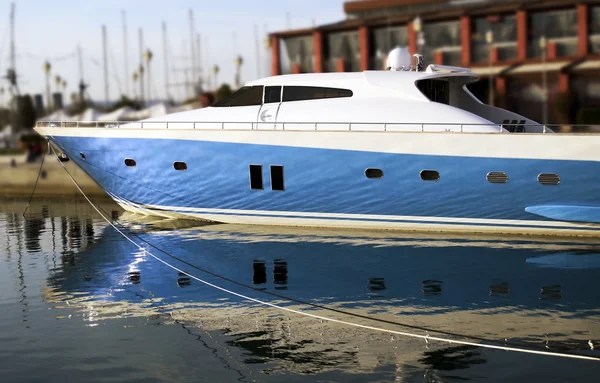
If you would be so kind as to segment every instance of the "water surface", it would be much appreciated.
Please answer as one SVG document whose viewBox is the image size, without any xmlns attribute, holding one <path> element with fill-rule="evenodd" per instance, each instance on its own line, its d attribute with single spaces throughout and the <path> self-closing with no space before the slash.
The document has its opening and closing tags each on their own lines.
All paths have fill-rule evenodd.
<svg viewBox="0 0 600 383">
<path fill-rule="evenodd" d="M 131 215 L 109 202 L 100 203 L 101 208 L 124 225 L 123 232 L 143 249 L 138 248 L 111 227 L 83 199 L 47 200 L 37 197 L 24 218 L 25 200 L 0 200 L 0 381 L 145 381 L 378 381 L 433 382 L 464 380 L 509 381 L 595 381 L 600 374 L 600 362 L 523 354 L 416 339 L 314 319 L 252 302 L 203 284 L 194 277 L 243 295 L 293 309 L 349 322 L 410 333 L 459 339 L 481 338 L 497 343 L 535 349 L 600 357 L 600 296 L 597 285 L 600 275 L 600 240 L 405 234 L 401 233 L 224 225 L 201 225 L 197 222 L 168 221 Z M 184 272 L 178 272 L 150 257 L 149 252 Z"/>
</svg>

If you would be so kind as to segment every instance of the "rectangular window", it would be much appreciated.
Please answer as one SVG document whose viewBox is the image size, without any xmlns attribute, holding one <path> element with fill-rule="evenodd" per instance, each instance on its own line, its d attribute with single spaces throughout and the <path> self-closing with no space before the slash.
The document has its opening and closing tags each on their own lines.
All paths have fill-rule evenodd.
<svg viewBox="0 0 600 383">
<path fill-rule="evenodd" d="M 353 93 L 351 90 L 345 89 L 305 86 L 285 86 L 283 92 L 283 101 L 285 102 L 309 100 L 332 98 L 352 97 Z"/>
<path fill-rule="evenodd" d="M 283 191 L 285 190 L 284 185 L 284 177 L 283 166 L 273 165 L 270 167 L 271 173 L 271 186 L 273 191 Z"/>
<path fill-rule="evenodd" d="M 251 165 L 249 166 L 250 178 L 250 185 L 252 190 L 263 190 L 262 166 L 263 165 Z"/>
<path fill-rule="evenodd" d="M 264 102 L 265 104 L 272 103 L 277 103 L 281 102 L 281 86 L 266 86 L 265 89 L 265 96 Z"/>
</svg>

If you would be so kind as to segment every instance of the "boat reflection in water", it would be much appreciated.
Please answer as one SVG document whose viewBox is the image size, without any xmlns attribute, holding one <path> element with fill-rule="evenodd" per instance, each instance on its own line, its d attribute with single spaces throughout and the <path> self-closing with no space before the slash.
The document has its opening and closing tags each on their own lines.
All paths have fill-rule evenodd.
<svg viewBox="0 0 600 383">
<path fill-rule="evenodd" d="M 198 222 L 157 220 L 124 213 L 120 218 L 131 238 L 148 250 L 138 250 L 119 234 L 96 218 L 77 219 L 40 217 L 24 235 L 34 237 L 50 226 L 54 227 L 53 247 L 62 257 L 48 277 L 44 297 L 57 308 L 75 309 L 89 326 L 107 320 L 136 317 L 149 318 L 155 323 L 180 325 L 192 334 L 210 336 L 221 350 L 245 365 L 259 366 L 263 372 L 325 373 L 342 370 L 349 375 L 375 371 L 409 380 L 425 374 L 425 381 L 434 381 L 441 376 L 472 378 L 482 373 L 477 366 L 526 360 L 532 366 L 552 358 L 520 355 L 402 337 L 313 319 L 253 303 L 210 287 L 184 273 L 171 270 L 148 255 L 148 251 L 195 277 L 247 296 L 294 309 L 354 323 L 432 336 L 439 330 L 459 335 L 453 339 L 464 339 L 464 335 L 552 351 L 599 356 L 589 345 L 598 345 L 600 297 L 596 283 L 600 265 L 600 241 L 594 239 L 513 237 L 508 240 L 498 237 L 405 234 L 401 233 L 226 225 L 198 226 Z M 363 316 L 431 329 L 427 331 L 368 320 Z M 43 247 L 49 240 L 27 240 L 32 246 Z M 309 306 L 305 303 L 341 310 L 352 315 Z M 495 367 L 494 375 L 508 377 L 502 367 Z"/>
</svg>

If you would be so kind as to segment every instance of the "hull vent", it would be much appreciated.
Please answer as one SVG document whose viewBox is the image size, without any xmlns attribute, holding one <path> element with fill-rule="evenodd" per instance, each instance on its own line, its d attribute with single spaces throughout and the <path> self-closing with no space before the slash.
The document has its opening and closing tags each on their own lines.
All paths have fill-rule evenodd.
<svg viewBox="0 0 600 383">
<path fill-rule="evenodd" d="M 506 173 L 502 172 L 489 172 L 486 177 L 487 177 L 488 182 L 496 184 L 500 184 L 507 183 L 508 181 L 508 177 Z"/>
<path fill-rule="evenodd" d="M 540 184 L 545 185 L 559 185 L 560 183 L 560 178 L 557 174 L 545 173 L 541 173 L 543 174 L 538 175 L 538 180 Z"/>
</svg>

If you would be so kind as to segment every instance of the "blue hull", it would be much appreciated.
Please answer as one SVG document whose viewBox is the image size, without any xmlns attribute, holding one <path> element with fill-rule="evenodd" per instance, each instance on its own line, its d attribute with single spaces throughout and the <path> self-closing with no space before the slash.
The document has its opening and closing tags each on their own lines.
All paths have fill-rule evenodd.
<svg viewBox="0 0 600 383">
<path fill-rule="evenodd" d="M 471 232 L 475 226 L 486 232 L 540 232 L 589 235 L 600 230 L 600 209 L 600 179 L 594 176 L 600 173 L 600 163 L 592 161 L 547 160 L 416 155 L 247 144 L 161 139 L 70 137 L 49 137 L 75 162 L 112 196 L 121 203 L 142 209 L 147 213 L 173 213 L 216 221 L 252 223 L 254 217 L 260 218 L 260 223 L 293 224 L 313 226 L 388 227 L 402 222 L 404 228 L 416 227 L 440 231 L 464 228 Z M 561 221 L 536 214 L 535 206 L 572 206 L 575 211 L 584 211 L 586 215 L 562 214 L 566 219 Z M 283 165 L 286 191 L 271 191 L 269 165 Z M 249 168 L 251 164 L 261 165 L 265 190 L 250 190 Z M 560 175 L 560 184 L 551 186 L 538 183 L 539 173 L 551 173 Z M 494 171 L 507 173 L 509 180 L 506 184 L 491 184 L 485 176 Z M 427 169 L 439 171 L 440 179 L 435 182 L 422 181 L 420 172 Z M 383 169 L 384 175 L 382 179 L 369 179 L 364 175 L 367 168 Z M 173 166 L 174 161 L 186 162 L 187 171 L 176 171 Z M 123 163 L 126 157 L 136 160 L 136 167 L 128 167 Z"/>
</svg>

